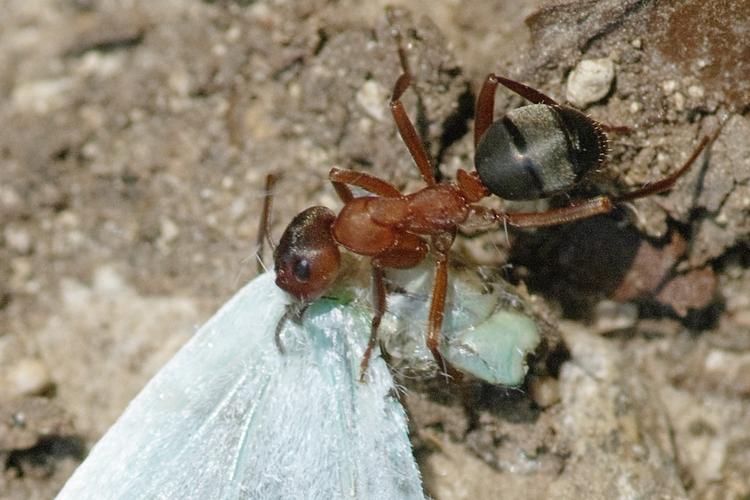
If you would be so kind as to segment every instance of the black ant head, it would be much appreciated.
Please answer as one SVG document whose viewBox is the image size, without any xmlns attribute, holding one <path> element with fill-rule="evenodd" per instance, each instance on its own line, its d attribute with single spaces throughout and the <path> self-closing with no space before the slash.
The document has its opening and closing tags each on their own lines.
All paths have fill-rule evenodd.
<svg viewBox="0 0 750 500">
<path fill-rule="evenodd" d="M 332 211 L 324 207 L 317 206 L 306 209 L 295 217 L 286 228 L 274 253 L 274 261 L 277 286 L 301 301 L 307 302 L 318 298 L 330 288 L 337 276 L 340 264 L 340 253 L 337 244 L 331 235 L 331 227 L 336 217 Z"/>
</svg>

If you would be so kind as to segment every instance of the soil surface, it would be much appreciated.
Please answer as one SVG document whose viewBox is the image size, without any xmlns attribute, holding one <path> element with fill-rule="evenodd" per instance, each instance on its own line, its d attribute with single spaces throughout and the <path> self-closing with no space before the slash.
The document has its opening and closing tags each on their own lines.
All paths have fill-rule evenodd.
<svg viewBox="0 0 750 500">
<path fill-rule="evenodd" d="M 408 192 L 423 185 L 391 119 L 387 100 L 401 70 L 393 32 L 399 31 L 415 81 L 403 100 L 443 178 L 452 180 L 458 168 L 472 169 L 474 100 L 489 71 L 521 80 L 559 101 L 573 100 L 598 121 L 630 130 L 610 134 L 609 161 L 571 192 L 543 202 L 517 203 L 487 200 L 487 206 L 508 210 L 542 210 L 603 193 L 623 194 L 678 170 L 705 137 L 715 138 L 672 191 L 623 204 L 606 216 L 543 230 L 498 230 L 458 239 L 456 258 L 497 269 L 541 310 L 563 342 L 535 362 L 525 385 L 517 390 L 470 383 L 465 396 L 431 383 L 405 391 L 415 448 L 428 494 L 437 499 L 490 498 L 747 498 L 750 494 L 750 244 L 750 1 L 650 0 L 504 1 L 398 1 L 389 21 L 382 2 L 327 1 L 7 0 L 0 21 L 0 305 L 0 499 L 51 499 L 87 452 L 149 378 L 240 285 L 257 275 L 257 235 L 267 173 L 282 175 L 273 190 L 272 240 L 295 214 L 310 205 L 341 206 L 326 176 L 332 166 L 363 170 L 382 177 Z M 498 116 L 526 103 L 501 87 L 495 107 Z"/>
</svg>

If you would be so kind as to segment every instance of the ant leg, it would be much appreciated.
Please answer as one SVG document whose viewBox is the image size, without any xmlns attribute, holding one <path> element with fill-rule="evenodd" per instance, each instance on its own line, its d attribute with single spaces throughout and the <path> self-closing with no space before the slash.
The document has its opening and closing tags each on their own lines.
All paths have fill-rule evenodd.
<svg viewBox="0 0 750 500">
<path fill-rule="evenodd" d="M 491 76 L 495 78 L 497 82 L 534 104 L 543 104 L 551 106 L 557 106 L 559 105 L 555 100 L 538 90 L 517 81 L 492 74 Z"/>
<path fill-rule="evenodd" d="M 455 238 L 455 232 L 447 232 L 432 238 L 436 257 L 434 278 L 430 308 L 428 316 L 427 335 L 427 346 L 430 350 L 439 367 L 443 368 L 449 377 L 456 382 L 461 382 L 463 375 L 447 363 L 439 351 L 440 340 L 445 310 L 445 305 L 447 293 L 449 256 L 449 250 Z"/>
<path fill-rule="evenodd" d="M 269 230 L 269 223 L 272 204 L 272 191 L 278 179 L 278 175 L 274 174 L 267 174 L 266 181 L 264 199 L 261 216 L 256 245 L 258 258 L 257 267 L 258 274 L 262 273 L 266 270 L 263 264 L 264 244 L 266 240 L 273 251 L 275 246 L 270 237 Z"/>
<path fill-rule="evenodd" d="M 447 286 L 448 258 L 447 254 L 438 254 L 435 265 L 435 273 L 432 292 L 432 297 L 428 319 L 427 345 L 438 363 L 442 362 L 442 356 L 439 351 L 440 337 L 444 314 Z"/>
<path fill-rule="evenodd" d="M 660 180 L 645 186 L 641 188 L 621 196 L 614 198 L 614 202 L 620 202 L 633 200 L 670 189 L 681 176 L 685 174 L 702 152 L 708 143 L 716 138 L 721 128 L 712 136 L 705 136 L 701 141 L 690 157 L 679 170 L 668 176 Z"/>
<path fill-rule="evenodd" d="M 483 85 L 477 100 L 475 120 L 475 132 L 474 137 L 475 147 L 477 146 L 481 138 L 492 123 L 496 90 L 498 85 L 501 84 L 512 91 L 535 104 L 546 104 L 552 106 L 558 106 L 557 102 L 548 96 L 533 88 L 516 81 L 499 76 L 492 73 L 486 77 Z"/>
<path fill-rule="evenodd" d="M 613 125 L 597 122 L 597 123 L 605 132 L 619 134 L 629 134 L 633 133 L 634 129 L 632 127 L 624 125 Z"/>
<path fill-rule="evenodd" d="M 345 203 L 353 199 L 353 195 L 348 185 L 355 186 L 380 196 L 388 198 L 401 197 L 400 191 L 393 185 L 383 180 L 366 173 L 336 168 L 334 166 L 329 173 L 329 179 L 333 184 L 339 196 Z"/>
<path fill-rule="evenodd" d="M 402 67 L 402 73 L 395 83 L 390 103 L 391 111 L 398 130 L 412 157 L 420 170 L 420 174 L 427 185 L 431 186 L 437 183 L 433 166 L 422 142 L 413 124 L 409 118 L 400 99 L 411 83 L 412 78 L 405 51 L 402 46 L 400 33 L 394 30 L 394 36 L 397 42 L 399 59 Z"/>
<path fill-rule="evenodd" d="M 480 140 L 493 121 L 495 97 L 498 81 L 494 74 L 489 74 L 486 78 L 483 84 L 477 100 L 474 123 L 474 147 L 477 147 Z"/>
<path fill-rule="evenodd" d="M 360 364 L 359 382 L 364 382 L 365 373 L 366 373 L 373 350 L 377 342 L 377 333 L 384 313 L 386 308 L 386 290 L 384 280 L 384 268 L 373 260 L 372 275 L 372 283 L 373 305 L 374 311 L 371 326 L 371 332 L 369 341 Z"/>
<path fill-rule="evenodd" d="M 610 212 L 614 206 L 611 199 L 606 196 L 597 196 L 597 197 L 581 201 L 566 207 L 540 212 L 522 212 L 510 213 L 494 212 L 494 216 L 495 220 L 504 222 L 512 226 L 524 228 L 543 227 L 558 225 L 578 220 L 589 218 L 593 216 Z"/>
<path fill-rule="evenodd" d="M 373 268 L 372 274 L 373 294 L 373 303 L 374 313 L 371 325 L 371 335 L 360 365 L 360 381 L 363 381 L 374 348 L 377 342 L 377 332 L 383 315 L 386 309 L 386 290 L 384 280 L 384 271 L 385 267 L 398 268 L 412 268 L 419 264 L 428 253 L 429 247 L 423 239 L 416 235 L 404 232 L 398 235 L 396 241 L 390 249 L 374 258 L 372 262 Z"/>
<path fill-rule="evenodd" d="M 408 116 L 400 99 L 405 91 L 411 83 L 411 76 L 407 73 L 403 73 L 396 82 L 390 104 L 391 110 L 399 132 L 411 155 L 420 170 L 420 175 L 429 186 L 437 184 L 432 164 L 421 140 L 417 133 L 415 128 Z"/>
</svg>

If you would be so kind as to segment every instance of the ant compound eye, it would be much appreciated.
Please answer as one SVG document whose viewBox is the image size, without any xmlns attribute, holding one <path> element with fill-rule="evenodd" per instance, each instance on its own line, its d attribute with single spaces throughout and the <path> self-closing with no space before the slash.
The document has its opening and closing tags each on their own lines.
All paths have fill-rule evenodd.
<svg viewBox="0 0 750 500">
<path fill-rule="evenodd" d="M 340 258 L 338 247 L 331 233 L 331 227 L 335 219 L 335 214 L 325 207 L 312 207 L 297 215 L 286 228 L 274 252 L 274 264 L 277 275 L 276 282 L 279 287 L 299 300 L 308 301 L 318 298 L 331 286 L 338 273 Z"/>
<path fill-rule="evenodd" d="M 296 279 L 301 282 L 307 282 L 310 278 L 311 272 L 311 268 L 309 260 L 303 258 L 298 260 L 293 264 L 292 269 L 293 274 Z"/>
</svg>

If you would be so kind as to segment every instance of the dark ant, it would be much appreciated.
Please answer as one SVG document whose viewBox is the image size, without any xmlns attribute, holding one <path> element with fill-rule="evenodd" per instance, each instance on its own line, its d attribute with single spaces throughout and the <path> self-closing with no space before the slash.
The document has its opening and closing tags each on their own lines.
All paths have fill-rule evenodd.
<svg viewBox="0 0 750 500">
<path fill-rule="evenodd" d="M 420 263 L 431 249 L 435 257 L 435 274 L 427 328 L 427 344 L 439 365 L 446 366 L 438 349 L 446 299 L 449 252 L 459 227 L 475 216 L 488 223 L 502 223 L 521 228 L 551 226 L 610 212 L 616 204 L 668 190 L 691 166 L 711 139 L 706 135 L 679 170 L 649 185 L 617 197 L 599 196 L 575 202 L 567 206 L 540 212 L 509 213 L 493 210 L 475 203 L 492 194 L 508 200 L 534 200 L 569 191 L 589 172 L 605 165 L 608 148 L 607 131 L 623 130 L 597 122 L 578 110 L 558 103 L 540 91 L 513 80 L 492 74 L 487 76 L 477 99 L 474 137 L 475 149 L 475 172 L 459 170 L 455 182 L 437 182 L 431 161 L 400 99 L 412 81 L 403 49 L 398 46 L 403 72 L 395 83 L 390 106 L 397 128 L 427 186 L 412 194 L 403 194 L 392 184 L 366 173 L 336 168 L 330 171 L 329 178 L 344 205 L 337 215 L 326 207 L 317 206 L 306 209 L 294 218 L 284 232 L 274 253 L 276 284 L 299 301 L 296 311 L 304 311 L 304 305 L 324 294 L 335 280 L 340 264 L 339 245 L 356 254 L 371 258 L 374 312 L 369 342 L 360 366 L 360 380 L 364 377 L 377 337 L 378 328 L 386 308 L 385 268 L 411 268 Z M 499 83 L 532 103 L 510 111 L 498 120 L 493 121 L 495 93 Z M 365 190 L 373 195 L 354 197 L 350 185 Z"/>
</svg>

